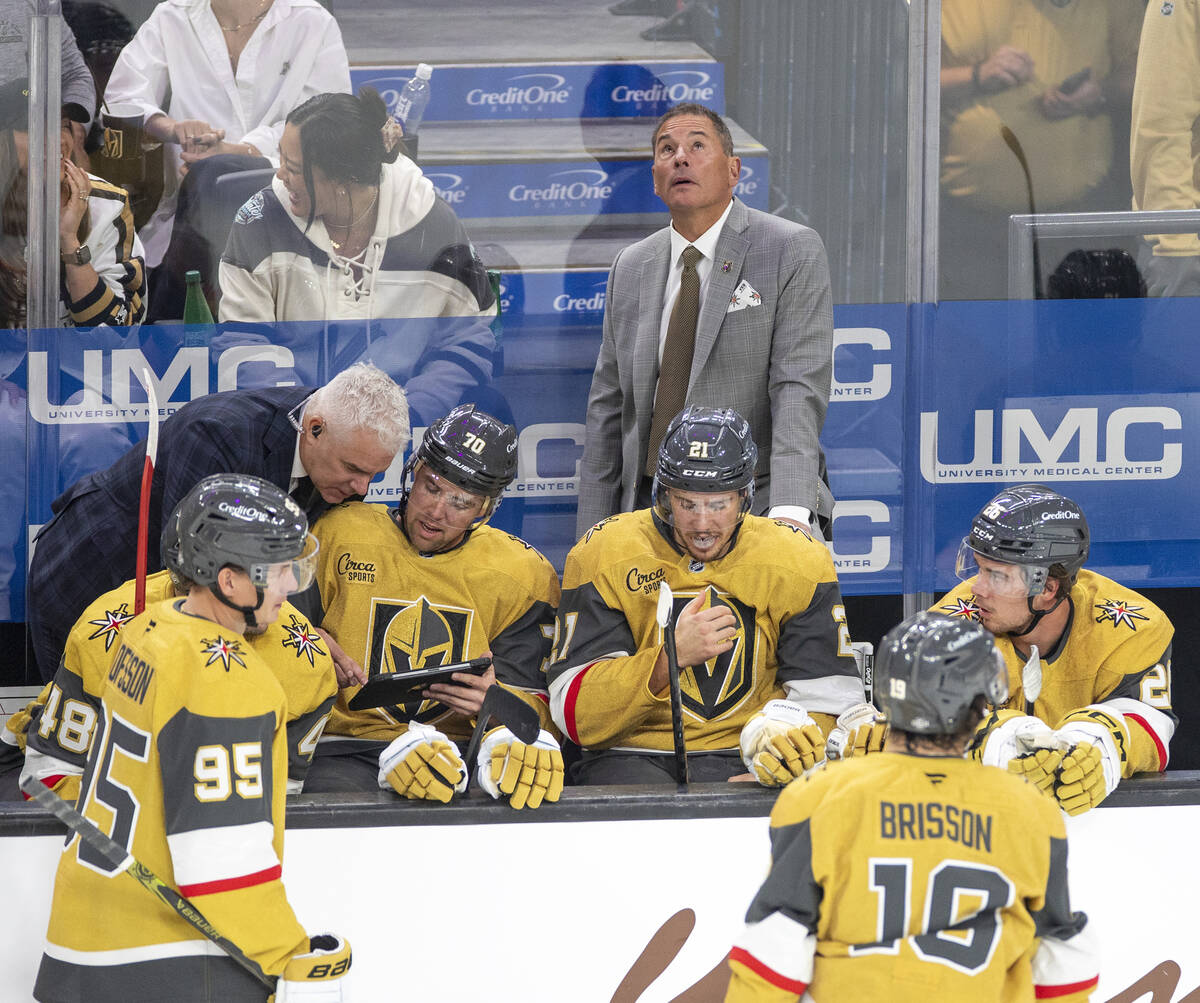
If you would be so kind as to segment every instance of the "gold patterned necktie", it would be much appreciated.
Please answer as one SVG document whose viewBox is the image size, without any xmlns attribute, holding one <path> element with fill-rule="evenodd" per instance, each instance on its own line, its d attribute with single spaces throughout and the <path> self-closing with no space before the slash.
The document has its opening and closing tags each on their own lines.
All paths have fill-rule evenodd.
<svg viewBox="0 0 1200 1003">
<path fill-rule="evenodd" d="M 690 244 L 682 251 L 683 268 L 680 287 L 669 321 L 660 366 L 645 468 L 646 476 L 653 476 L 657 468 L 658 450 L 670 421 L 684 408 L 694 351 L 696 329 L 699 311 L 700 282 L 696 267 L 703 254 Z"/>
</svg>

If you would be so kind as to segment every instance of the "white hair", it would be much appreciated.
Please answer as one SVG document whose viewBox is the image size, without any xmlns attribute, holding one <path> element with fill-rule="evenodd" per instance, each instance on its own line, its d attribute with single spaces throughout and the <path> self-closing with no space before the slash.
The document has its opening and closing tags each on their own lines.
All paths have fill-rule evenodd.
<svg viewBox="0 0 1200 1003">
<path fill-rule="evenodd" d="M 336 431 L 343 432 L 361 428 L 375 430 L 384 449 L 396 453 L 404 449 L 410 438 L 410 420 L 405 392 L 386 373 L 370 363 L 358 362 L 336 375 L 323 387 L 317 389 L 309 399 L 305 410 L 317 411 Z"/>
</svg>

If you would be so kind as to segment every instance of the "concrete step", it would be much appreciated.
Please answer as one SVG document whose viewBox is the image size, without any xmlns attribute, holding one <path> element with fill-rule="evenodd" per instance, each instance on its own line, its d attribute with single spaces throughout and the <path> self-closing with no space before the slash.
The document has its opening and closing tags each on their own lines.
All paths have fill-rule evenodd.
<svg viewBox="0 0 1200 1003">
<path fill-rule="evenodd" d="M 612 16 L 607 9 L 612 0 L 522 0 L 498 5 L 490 0 L 440 0 L 330 0 L 352 63 L 415 65 L 420 60 L 435 66 L 450 62 L 494 62 L 505 59 L 526 60 L 654 60 L 707 57 L 707 53 L 693 41 L 651 42 L 641 39 L 639 33 L 662 19 L 648 16 Z"/>
</svg>

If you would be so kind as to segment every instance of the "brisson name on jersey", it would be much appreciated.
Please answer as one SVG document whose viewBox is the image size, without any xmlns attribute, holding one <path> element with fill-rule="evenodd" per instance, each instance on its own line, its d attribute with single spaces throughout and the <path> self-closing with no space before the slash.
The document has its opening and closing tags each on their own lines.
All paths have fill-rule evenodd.
<svg viewBox="0 0 1200 1003">
<path fill-rule="evenodd" d="M 1046 998 L 1083 1003 L 1097 984 L 1097 962 L 1084 913 L 1072 912 L 1068 898 L 1066 832 L 1059 808 L 1033 786 L 1002 770 L 963 759 L 913 756 L 890 752 L 828 765 L 791 784 L 781 794 L 771 814 L 771 870 L 747 911 L 745 927 L 729 956 L 732 973 L 727 1002 L 792 1003 L 808 990 L 816 1001 L 886 1000 L 892 1003 L 977 1000 L 1004 1003 Z"/>
</svg>

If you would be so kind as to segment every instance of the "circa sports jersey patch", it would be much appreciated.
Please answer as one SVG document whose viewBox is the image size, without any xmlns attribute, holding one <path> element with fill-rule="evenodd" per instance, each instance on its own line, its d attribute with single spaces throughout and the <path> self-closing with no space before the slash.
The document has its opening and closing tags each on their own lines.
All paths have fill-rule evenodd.
<svg viewBox="0 0 1200 1003">
<path fill-rule="evenodd" d="M 244 653 L 241 647 L 241 642 L 231 640 L 221 637 L 210 639 L 204 639 L 200 641 L 202 653 L 209 656 L 206 667 L 220 661 L 227 672 L 233 662 L 245 668 L 245 662 L 242 656 Z"/>
<path fill-rule="evenodd" d="M 376 566 L 373 562 L 354 558 L 350 552 L 346 551 L 339 555 L 336 564 L 336 572 L 351 582 L 374 583 L 376 579 Z"/>
<path fill-rule="evenodd" d="M 636 593 L 640 592 L 645 595 L 653 595 L 657 597 L 659 583 L 665 578 L 665 570 L 662 566 L 650 571 L 643 571 L 635 567 L 629 570 L 625 578 L 625 586 L 631 592 Z"/>
<path fill-rule="evenodd" d="M 1136 620 L 1149 621 L 1149 617 L 1142 615 L 1139 611 L 1145 607 L 1120 600 L 1106 600 L 1105 602 L 1095 604 L 1095 608 L 1101 612 L 1096 618 L 1097 623 L 1111 621 L 1115 629 L 1123 624 L 1136 631 L 1137 627 Z"/>
<path fill-rule="evenodd" d="M 320 635 L 302 619 L 294 614 L 290 614 L 290 624 L 280 624 L 287 636 L 281 643 L 284 648 L 295 647 L 295 657 L 307 656 L 310 666 L 314 666 L 314 654 L 323 656 L 327 653 L 320 646 Z"/>
<path fill-rule="evenodd" d="M 133 618 L 133 614 L 129 612 L 127 603 L 122 603 L 116 609 L 104 612 L 101 618 L 87 621 L 97 628 L 87 639 L 91 640 L 100 638 L 104 640 L 105 651 L 108 651 L 124 624 Z"/>
<path fill-rule="evenodd" d="M 980 611 L 972 595 L 969 599 L 958 598 L 947 604 L 938 608 L 949 615 L 978 620 Z"/>
<path fill-rule="evenodd" d="M 246 224 L 263 218 L 264 200 L 263 192 L 259 191 L 238 209 L 234 220 L 235 224 Z"/>
</svg>

